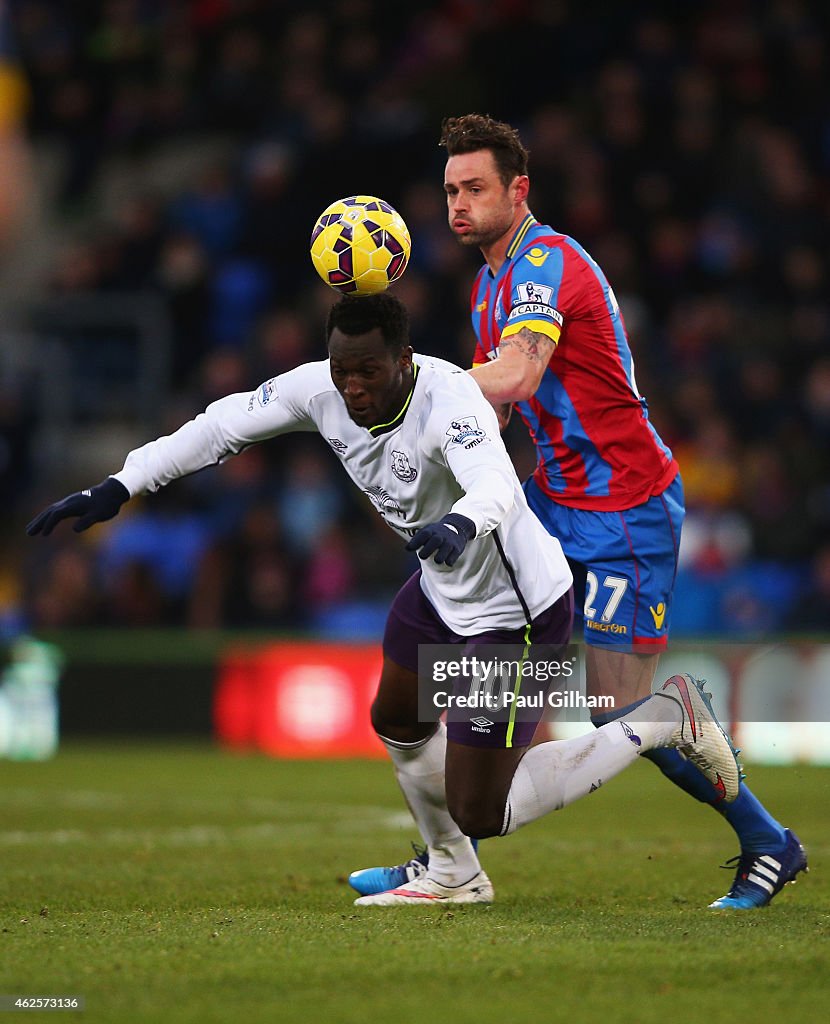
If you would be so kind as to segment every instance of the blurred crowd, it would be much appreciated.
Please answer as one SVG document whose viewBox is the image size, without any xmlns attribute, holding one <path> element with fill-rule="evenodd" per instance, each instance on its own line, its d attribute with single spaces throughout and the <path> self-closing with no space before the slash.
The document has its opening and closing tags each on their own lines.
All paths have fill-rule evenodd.
<svg viewBox="0 0 830 1024">
<path fill-rule="evenodd" d="M 472 350 L 468 297 L 478 255 L 460 250 L 447 228 L 438 139 L 442 117 L 477 110 L 512 122 L 531 151 L 531 209 L 539 219 L 576 238 L 602 265 L 621 303 L 650 416 L 681 462 L 688 504 L 675 624 L 678 632 L 741 635 L 830 628 L 830 68 L 830 34 L 824 6 L 796 0 L 714 0 L 693 5 L 603 4 L 558 0 L 448 0 L 402 5 L 366 0 L 299 3 L 262 0 L 126 0 L 73 4 L 50 0 L 6 0 L 29 100 L 24 124 L 32 144 L 60 154 L 60 176 L 50 215 L 70 239 L 41 283 L 42 295 L 151 294 L 163 302 L 173 335 L 169 393 L 158 396 L 162 433 L 226 392 L 252 390 L 261 380 L 324 353 L 323 321 L 334 294 L 316 280 L 306 250 L 316 215 L 335 198 L 356 193 L 379 194 L 403 213 L 414 239 L 411 265 L 395 291 L 411 309 L 415 349 L 469 364 Z M 38 478 L 31 404 L 0 378 L 0 482 L 4 535 L 14 531 L 10 608 L 34 627 L 174 624 L 377 633 L 387 599 L 415 563 L 347 482 L 321 439 L 301 434 L 278 439 L 129 507 L 120 518 L 80 539 L 65 529 L 47 543 L 18 541 L 23 523 L 67 481 Z M 105 211 L 100 200 L 113 168 L 209 140 L 222 140 L 175 189 L 131 188 Z M 513 423 L 507 438 L 521 477 L 533 468 L 522 426 Z"/>
</svg>

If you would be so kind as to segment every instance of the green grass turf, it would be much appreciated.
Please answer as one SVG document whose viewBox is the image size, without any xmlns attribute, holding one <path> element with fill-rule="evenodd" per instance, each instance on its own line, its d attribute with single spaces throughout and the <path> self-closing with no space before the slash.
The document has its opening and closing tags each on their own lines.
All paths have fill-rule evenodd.
<svg viewBox="0 0 830 1024">
<path fill-rule="evenodd" d="M 481 854 L 497 890 L 492 907 L 357 910 L 344 877 L 352 868 L 401 860 L 415 831 L 406 822 L 390 768 L 383 762 L 284 762 L 226 754 L 205 745 L 66 745 L 55 760 L 41 764 L 0 763 L 0 993 L 85 995 L 86 1011 L 57 1015 L 92 1022 L 413 1022 L 569 1021 L 636 1022 L 724 1022 L 821 1019 L 827 1000 L 830 885 L 822 868 L 830 851 L 830 768 L 754 768 L 749 781 L 774 812 L 798 829 L 810 853 L 813 870 L 765 911 L 737 914 L 708 912 L 705 904 L 725 890 L 732 876 L 717 865 L 737 851 L 731 831 L 714 813 L 680 794 L 650 765 L 638 764 L 588 799 L 509 837 L 484 842 Z"/>
</svg>

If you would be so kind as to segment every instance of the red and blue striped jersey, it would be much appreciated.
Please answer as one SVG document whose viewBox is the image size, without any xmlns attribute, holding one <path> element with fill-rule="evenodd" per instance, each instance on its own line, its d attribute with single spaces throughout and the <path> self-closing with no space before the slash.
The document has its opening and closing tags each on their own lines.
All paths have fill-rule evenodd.
<svg viewBox="0 0 830 1024">
<path fill-rule="evenodd" d="M 536 483 L 552 500 L 570 507 L 615 512 L 636 506 L 663 492 L 678 473 L 678 465 L 648 419 L 647 405 L 637 390 L 632 357 L 622 317 L 614 293 L 599 266 L 577 242 L 527 215 L 508 247 L 506 260 L 495 277 L 485 264 L 475 280 L 471 300 L 472 320 L 477 339 L 475 366 L 498 357 L 500 341 L 526 327 L 549 337 L 557 344 L 534 397 L 514 406 L 528 427 L 537 451 Z"/>
</svg>

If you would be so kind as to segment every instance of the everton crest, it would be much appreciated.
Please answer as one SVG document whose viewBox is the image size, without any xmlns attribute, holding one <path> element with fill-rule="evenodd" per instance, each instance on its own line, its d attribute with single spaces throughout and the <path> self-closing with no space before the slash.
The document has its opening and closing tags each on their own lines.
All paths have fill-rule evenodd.
<svg viewBox="0 0 830 1024">
<path fill-rule="evenodd" d="M 410 465 L 408 456 L 403 452 L 397 450 L 393 450 L 391 467 L 394 474 L 398 479 L 404 482 L 411 482 L 415 480 L 417 476 L 417 470 Z"/>
</svg>

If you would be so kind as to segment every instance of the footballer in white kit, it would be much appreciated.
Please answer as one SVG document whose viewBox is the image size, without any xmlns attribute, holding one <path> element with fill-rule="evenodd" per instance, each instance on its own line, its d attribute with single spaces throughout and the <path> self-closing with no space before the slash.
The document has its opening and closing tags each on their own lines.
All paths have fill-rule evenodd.
<svg viewBox="0 0 830 1024">
<path fill-rule="evenodd" d="M 525 605 L 534 616 L 563 595 L 573 580 L 558 541 L 549 535 L 529 509 L 499 433 L 496 415 L 468 374 L 442 359 L 413 355 L 412 386 L 404 404 L 388 422 L 366 428 L 353 421 L 333 380 L 329 359 L 305 364 L 263 383 L 253 394 L 234 394 L 219 400 L 173 435 L 152 442 L 128 454 L 123 470 L 113 475 L 133 494 L 156 490 L 176 478 L 221 461 L 253 444 L 289 431 L 318 431 L 337 455 L 351 478 L 390 527 L 408 541 L 418 530 L 452 512 L 473 522 L 477 543 L 470 543 L 456 567 L 425 560 L 421 587 L 443 621 L 457 633 L 466 636 L 497 627 L 524 627 L 527 618 L 506 566 L 508 562 L 516 568 Z M 496 530 L 500 543 L 486 537 Z"/>
<path fill-rule="evenodd" d="M 47 536 L 63 518 L 75 518 L 76 533 L 113 517 L 131 496 L 154 490 L 284 432 L 317 430 L 329 442 L 353 480 L 387 522 L 421 558 L 423 567 L 402 586 L 390 609 L 383 642 L 384 660 L 371 720 L 388 751 L 405 798 L 429 851 L 429 867 L 404 886 L 356 900 L 362 906 L 491 902 L 494 893 L 469 837 L 504 835 L 592 791 L 650 749 L 663 746 L 680 748 L 733 800 L 739 775 L 732 748 L 696 683 L 676 675 L 634 711 L 587 736 L 529 746 L 541 711 L 520 721 L 460 715 L 444 724 L 438 714 L 419 714 L 418 647 L 425 644 L 453 645 L 462 658 L 484 645 L 564 645 L 570 638 L 573 613 L 571 574 L 560 547 L 530 511 L 500 436 L 494 411 L 468 374 L 439 359 L 412 355 L 405 307 L 389 293 L 343 298 L 332 307 L 325 327 L 330 359 L 304 365 L 263 383 L 255 392 L 225 396 L 179 430 L 130 452 L 122 469 L 98 485 L 49 506 L 28 525 L 27 533 Z"/>
</svg>

